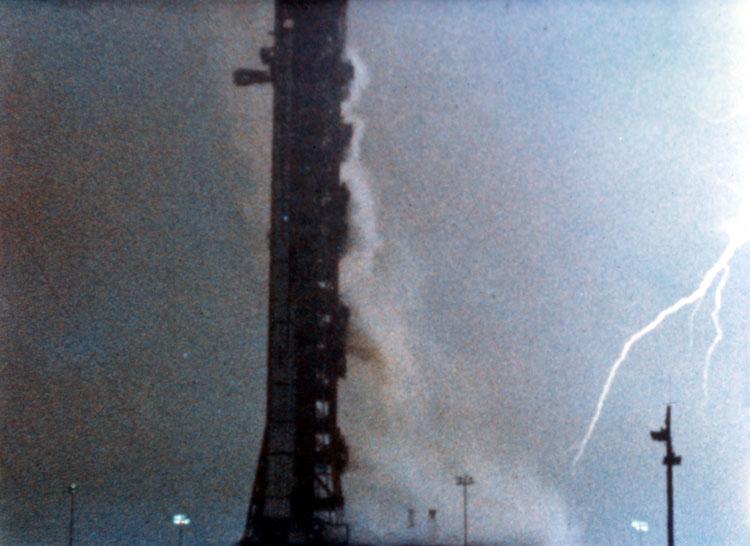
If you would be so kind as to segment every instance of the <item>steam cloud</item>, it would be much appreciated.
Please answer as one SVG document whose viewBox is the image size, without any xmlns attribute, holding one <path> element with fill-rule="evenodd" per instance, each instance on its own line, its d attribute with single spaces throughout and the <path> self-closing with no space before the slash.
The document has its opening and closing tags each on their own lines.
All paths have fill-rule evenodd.
<svg viewBox="0 0 750 546">
<path fill-rule="evenodd" d="M 352 236 L 347 254 L 341 263 L 342 294 L 352 313 L 348 342 L 349 373 L 340 390 L 342 423 L 351 454 L 351 465 L 343 479 L 347 497 L 346 520 L 352 524 L 353 540 L 379 544 L 457 542 L 462 538 L 462 515 L 461 492 L 454 482 L 454 476 L 469 471 L 477 482 L 469 490 L 471 539 L 488 544 L 574 545 L 580 541 L 568 527 L 564 501 L 558 493 L 540 481 L 522 462 L 499 464 L 493 445 L 466 446 L 449 438 L 453 430 L 472 425 L 448 410 L 436 414 L 428 379 L 431 372 L 415 354 L 420 343 L 409 329 L 408 312 L 418 293 L 404 279 L 420 279 L 417 265 L 400 243 L 380 239 L 376 202 L 369 173 L 360 160 L 365 121 L 357 114 L 357 104 L 369 80 L 367 69 L 357 53 L 349 49 L 345 54 L 356 70 L 348 100 L 341 106 L 344 119 L 353 126 L 353 138 L 340 176 L 352 192 L 349 223 Z M 407 526 L 408 509 L 414 509 L 414 527 Z M 437 509 L 437 518 L 432 522 L 428 517 L 429 508 Z"/>
</svg>

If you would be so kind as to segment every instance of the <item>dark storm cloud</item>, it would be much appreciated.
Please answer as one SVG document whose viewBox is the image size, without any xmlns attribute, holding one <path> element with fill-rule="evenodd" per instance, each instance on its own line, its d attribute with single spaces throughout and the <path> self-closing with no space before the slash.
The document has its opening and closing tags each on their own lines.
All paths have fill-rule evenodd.
<svg viewBox="0 0 750 546">
<path fill-rule="evenodd" d="M 158 543 L 166 540 L 171 512 L 189 510 L 204 540 L 228 540 L 239 535 L 254 466 L 262 385 L 265 240 L 250 228 L 266 219 L 248 219 L 242 204 L 255 197 L 253 184 L 267 186 L 265 173 L 258 174 L 233 142 L 232 125 L 220 87 L 230 87 L 231 65 L 217 64 L 206 44 L 218 42 L 211 24 L 222 19 L 209 7 L 141 3 L 126 7 L 107 2 L 89 5 L 15 3 L 5 6 L 3 92 L 3 239 L 3 512 L 14 543 L 61 542 L 65 527 L 65 485 L 72 481 L 80 482 L 81 540 L 85 543 Z M 249 214 L 266 215 L 262 200 Z M 259 47 L 246 35 L 247 50 Z M 265 13 L 256 6 L 244 16 Z"/>
</svg>

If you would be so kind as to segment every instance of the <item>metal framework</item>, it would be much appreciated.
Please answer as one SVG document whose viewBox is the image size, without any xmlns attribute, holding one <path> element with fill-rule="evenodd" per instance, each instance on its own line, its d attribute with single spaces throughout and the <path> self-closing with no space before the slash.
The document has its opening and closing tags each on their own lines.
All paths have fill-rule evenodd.
<svg viewBox="0 0 750 546">
<path fill-rule="evenodd" d="M 235 84 L 246 85 L 270 82 L 274 87 L 274 112 L 269 297 L 267 408 L 264 435 L 242 544 L 326 544 L 348 541 L 348 529 L 339 521 L 344 502 L 340 477 L 347 463 L 348 452 L 337 422 L 337 381 L 345 375 L 345 334 L 349 312 L 339 297 L 339 262 L 346 248 L 349 192 L 340 180 L 339 170 L 351 137 L 351 128 L 342 120 L 341 107 L 354 71 L 344 59 L 346 0 L 315 2 L 276 0 L 275 9 L 274 48 L 260 50 L 268 71 L 240 69 L 234 73 Z"/>
</svg>

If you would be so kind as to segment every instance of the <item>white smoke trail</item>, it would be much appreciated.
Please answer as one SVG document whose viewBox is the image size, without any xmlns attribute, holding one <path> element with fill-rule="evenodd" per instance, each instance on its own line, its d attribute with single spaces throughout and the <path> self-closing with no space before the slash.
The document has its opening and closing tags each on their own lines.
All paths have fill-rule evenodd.
<svg viewBox="0 0 750 546">
<path fill-rule="evenodd" d="M 384 383 L 388 383 L 388 378 L 397 375 L 400 379 L 413 371 L 413 358 L 407 345 L 408 336 L 401 315 L 401 308 L 388 292 L 388 286 L 382 271 L 377 271 L 377 258 L 382 255 L 382 242 L 379 230 L 376 199 L 373 193 L 370 173 L 361 161 L 361 145 L 367 123 L 357 110 L 362 94 L 369 84 L 369 75 L 366 65 L 354 49 L 346 47 L 345 58 L 354 67 L 354 77 L 350 83 L 349 95 L 342 105 L 342 115 L 345 121 L 351 125 L 353 130 L 345 161 L 341 165 L 341 180 L 350 190 L 350 208 L 348 222 L 350 232 L 347 253 L 340 262 L 342 295 L 352 311 L 352 324 L 349 335 L 350 351 L 354 351 L 361 360 L 376 360 L 387 369 L 381 370 Z M 390 384 L 393 392 L 400 392 L 396 385 Z"/>
<path fill-rule="evenodd" d="M 711 317 L 715 330 L 715 336 L 706 354 L 705 358 L 702 378 L 703 396 L 704 407 L 708 401 L 708 384 L 712 358 L 717 347 L 723 338 L 723 330 L 721 326 L 719 313 L 721 309 L 723 291 L 728 279 L 730 271 L 728 264 L 722 271 L 722 275 L 714 294 L 714 306 Z"/>
<path fill-rule="evenodd" d="M 425 477 L 421 460 L 414 460 L 413 453 L 429 453 L 420 432 L 427 420 L 424 414 L 428 405 L 423 398 L 427 393 L 410 347 L 411 337 L 404 311 L 409 302 L 404 299 L 404 289 L 398 279 L 410 275 L 400 267 L 397 271 L 388 266 L 395 259 L 393 242 L 384 250 L 379 230 L 376 199 L 373 193 L 370 174 L 361 161 L 361 146 L 366 124 L 358 109 L 360 99 L 369 81 L 367 68 L 355 50 L 347 48 L 345 56 L 355 69 L 347 100 L 342 104 L 342 116 L 354 129 L 345 162 L 341 166 L 341 179 L 351 192 L 349 217 L 350 239 L 346 254 L 340 264 L 342 294 L 352 313 L 348 336 L 349 377 L 341 391 L 342 427 L 350 443 L 352 462 L 344 483 L 349 498 L 347 517 L 356 536 L 367 536 L 372 543 L 390 542 L 396 529 L 401 530 L 396 520 L 415 499 L 428 495 L 422 491 L 434 480 Z"/>
<path fill-rule="evenodd" d="M 623 346 L 619 355 L 611 367 L 603 388 L 597 401 L 595 412 L 590 422 L 585 435 L 578 448 L 577 453 L 571 466 L 575 467 L 583 455 L 602 413 L 605 402 L 608 396 L 615 378 L 621 366 L 628 356 L 633 346 L 640 340 L 656 329 L 669 317 L 687 306 L 695 303 L 704 297 L 719 273 L 726 269 L 737 250 L 747 239 L 739 237 L 739 232 L 730 232 L 730 241 L 719 258 L 706 273 L 697 288 L 690 294 L 678 300 L 670 306 L 659 312 L 655 318 L 640 330 L 627 339 Z"/>
<path fill-rule="evenodd" d="M 459 541 L 457 522 L 461 521 L 460 495 L 451 477 L 464 470 L 456 466 L 458 458 L 478 481 L 470 493 L 477 518 L 471 535 L 489 542 L 504 536 L 521 537 L 525 542 L 547 546 L 570 546 L 581 543 L 570 523 L 563 497 L 534 475 L 534 469 L 522 462 L 500 466 L 492 449 L 478 446 L 468 454 L 442 436 L 464 424 L 459 418 L 433 414 L 435 391 L 428 378 L 434 365 L 416 357 L 412 347 L 422 344 L 411 327 L 408 314 L 418 303 L 419 289 L 403 279 L 419 279 L 424 275 L 409 249 L 398 240 L 382 240 L 376 199 L 371 176 L 360 158 L 365 121 L 357 108 L 368 79 L 366 67 L 354 50 L 347 49 L 346 56 L 356 70 L 348 98 L 342 106 L 342 116 L 353 128 L 352 140 L 340 176 L 352 194 L 349 221 L 352 237 L 341 265 L 341 292 L 352 313 L 348 342 L 349 373 L 340 390 L 341 425 L 350 447 L 351 464 L 343 479 L 347 498 L 347 520 L 357 541 L 375 544 L 421 544 L 454 543 Z M 409 529 L 405 524 L 408 507 L 416 510 L 416 526 Z M 427 509 L 437 508 L 438 518 L 434 528 L 427 518 Z"/>
<path fill-rule="evenodd" d="M 369 75 L 365 64 L 354 50 L 347 48 L 344 56 L 354 67 L 354 77 L 350 84 L 349 95 L 342 105 L 342 113 L 344 120 L 352 126 L 353 131 L 346 158 L 341 167 L 341 178 L 350 190 L 351 200 L 351 211 L 348 225 L 356 231 L 351 235 L 353 241 L 350 245 L 342 268 L 360 275 L 372 271 L 374 257 L 381 244 L 378 229 L 375 200 L 372 193 L 369 174 L 360 160 L 361 144 L 366 126 L 364 119 L 356 113 L 356 109 L 363 92 L 369 83 Z"/>
</svg>

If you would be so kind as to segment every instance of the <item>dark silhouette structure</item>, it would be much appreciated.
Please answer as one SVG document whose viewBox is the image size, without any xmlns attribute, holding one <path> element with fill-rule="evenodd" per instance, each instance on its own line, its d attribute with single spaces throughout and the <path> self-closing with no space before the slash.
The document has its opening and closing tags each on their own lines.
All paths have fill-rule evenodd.
<svg viewBox="0 0 750 546">
<path fill-rule="evenodd" d="M 341 108 L 354 70 L 344 59 L 346 0 L 313 2 L 276 0 L 275 7 L 274 47 L 261 49 L 261 58 L 268 70 L 239 69 L 233 74 L 236 85 L 271 83 L 274 87 L 272 199 L 271 209 L 267 396 L 266 425 L 242 544 L 328 544 L 348 541 L 348 529 L 339 519 L 344 503 L 340 477 L 347 464 L 347 449 L 337 424 L 337 381 L 345 375 L 345 335 L 349 313 L 339 298 L 339 262 L 346 247 L 349 192 L 340 180 L 340 169 L 353 131 L 342 119 Z"/>
<path fill-rule="evenodd" d="M 681 456 L 676 455 L 672 447 L 671 424 L 671 405 L 667 405 L 665 422 L 665 426 L 658 431 L 651 431 L 650 433 L 652 440 L 666 443 L 666 454 L 663 460 L 663 464 L 667 467 L 667 522 L 668 546 L 674 546 L 674 526 L 673 503 L 673 466 L 681 465 Z"/>
</svg>

